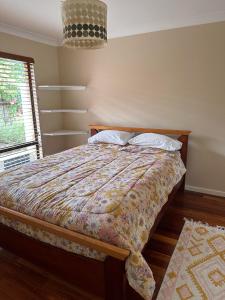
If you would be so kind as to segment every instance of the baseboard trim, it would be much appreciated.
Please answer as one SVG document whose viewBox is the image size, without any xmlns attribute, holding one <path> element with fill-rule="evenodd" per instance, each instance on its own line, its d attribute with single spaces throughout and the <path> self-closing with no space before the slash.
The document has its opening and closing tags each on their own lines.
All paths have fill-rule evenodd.
<svg viewBox="0 0 225 300">
<path fill-rule="evenodd" d="M 204 188 L 203 187 L 199 187 L 187 185 L 186 184 L 185 189 L 190 191 L 202 193 L 216 196 L 225 197 L 225 191 L 221 191 L 217 190 Z"/>
</svg>

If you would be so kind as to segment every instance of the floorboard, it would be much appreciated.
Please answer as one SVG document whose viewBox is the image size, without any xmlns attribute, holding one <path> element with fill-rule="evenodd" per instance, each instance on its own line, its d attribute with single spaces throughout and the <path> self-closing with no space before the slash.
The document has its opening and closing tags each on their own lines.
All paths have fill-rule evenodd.
<svg viewBox="0 0 225 300">
<path fill-rule="evenodd" d="M 151 267 L 156 281 L 156 290 L 154 298 L 155 299 L 163 278 L 170 259 L 175 247 L 184 223 L 184 218 L 199 220 L 206 222 L 212 225 L 216 225 L 225 226 L 225 199 L 223 198 L 205 195 L 192 192 L 184 192 L 186 193 L 177 195 L 175 202 L 169 209 L 159 226 L 144 254 L 146 259 Z M 15 256 L 0 248 L 0 300 L 62 300 L 99 300 L 61 280 L 39 268 L 20 258 Z"/>
</svg>

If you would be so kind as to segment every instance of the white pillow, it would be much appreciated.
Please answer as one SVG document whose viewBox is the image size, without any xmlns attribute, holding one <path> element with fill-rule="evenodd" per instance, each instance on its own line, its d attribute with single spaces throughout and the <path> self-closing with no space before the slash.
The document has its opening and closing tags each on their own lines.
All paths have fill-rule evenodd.
<svg viewBox="0 0 225 300">
<path fill-rule="evenodd" d="M 125 132 L 125 131 L 108 130 L 104 130 L 96 134 L 88 139 L 88 143 L 91 144 L 104 143 L 108 143 L 120 145 L 126 145 L 130 139 L 134 136 L 134 133 Z"/>
<path fill-rule="evenodd" d="M 129 144 L 133 145 L 146 146 L 150 147 L 157 148 L 169 151 L 176 151 L 181 149 L 182 145 L 183 144 L 179 141 L 164 135 L 157 134 L 151 133 L 145 133 L 136 136 L 130 140 L 129 139 Z"/>
</svg>

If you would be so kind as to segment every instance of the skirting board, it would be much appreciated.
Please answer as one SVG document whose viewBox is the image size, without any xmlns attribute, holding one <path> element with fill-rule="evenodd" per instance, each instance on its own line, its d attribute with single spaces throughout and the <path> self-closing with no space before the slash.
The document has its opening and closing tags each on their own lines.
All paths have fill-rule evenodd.
<svg viewBox="0 0 225 300">
<path fill-rule="evenodd" d="M 204 188 L 203 187 L 199 187 L 187 185 L 185 187 L 186 191 L 187 190 L 195 192 L 207 194 L 216 196 L 225 197 L 225 191 L 221 191 L 217 190 Z"/>
</svg>

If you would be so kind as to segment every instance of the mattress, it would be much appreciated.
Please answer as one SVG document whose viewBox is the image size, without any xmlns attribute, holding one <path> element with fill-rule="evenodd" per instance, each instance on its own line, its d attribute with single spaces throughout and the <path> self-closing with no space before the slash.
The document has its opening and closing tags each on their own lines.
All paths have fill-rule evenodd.
<svg viewBox="0 0 225 300">
<path fill-rule="evenodd" d="M 0 173 L 0 205 L 5 207 L 63 227 L 130 250 L 131 254 L 126 262 L 126 271 L 129 284 L 145 299 L 151 299 L 155 286 L 155 282 L 150 268 L 141 253 L 148 239 L 149 233 L 159 212 L 167 200 L 169 194 L 175 185 L 179 182 L 186 171 L 179 152 L 170 152 L 162 150 L 135 146 L 124 146 L 100 144 L 96 145 L 85 145 L 68 150 L 25 165 Z M 25 234 L 42 241 L 75 253 L 101 260 L 105 260 L 105 255 L 94 250 L 81 246 L 48 233 L 0 216 L 0 222 Z"/>
</svg>

